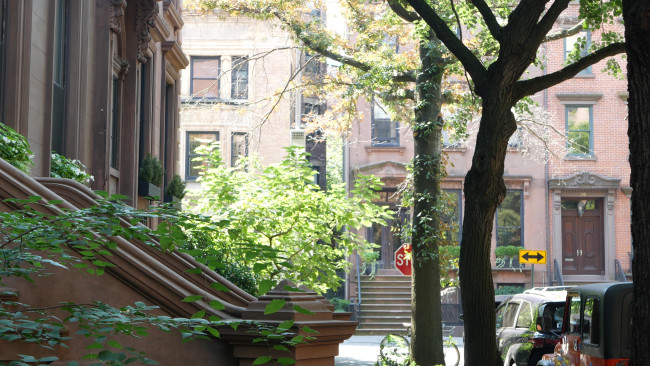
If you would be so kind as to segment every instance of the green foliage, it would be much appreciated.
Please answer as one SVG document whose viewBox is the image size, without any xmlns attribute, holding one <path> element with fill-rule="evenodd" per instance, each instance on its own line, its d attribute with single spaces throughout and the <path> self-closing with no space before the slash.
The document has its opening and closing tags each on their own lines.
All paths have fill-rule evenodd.
<svg viewBox="0 0 650 366">
<path fill-rule="evenodd" d="M 165 193 L 168 195 L 173 196 L 179 199 L 183 199 L 185 195 L 186 182 L 182 181 L 180 175 L 174 174 L 171 180 L 165 189 Z"/>
<path fill-rule="evenodd" d="M 94 177 L 86 172 L 86 166 L 76 159 L 70 159 L 64 156 L 54 152 L 51 152 L 51 176 L 57 178 L 65 178 L 72 179 L 83 184 L 87 184 L 95 179 Z"/>
<path fill-rule="evenodd" d="M 26 138 L 16 132 L 16 131 L 2 123 L 0 123 L 0 157 L 12 165 L 25 173 L 29 174 L 30 168 L 33 164 L 32 160 L 33 156 Z"/>
<path fill-rule="evenodd" d="M 330 299 L 329 298 L 330 303 L 334 306 L 334 312 L 348 312 L 348 306 L 352 303 L 348 300 L 335 297 Z"/>
<path fill-rule="evenodd" d="M 164 169 L 161 162 L 154 155 L 153 157 L 149 152 L 142 161 L 140 166 L 138 178 L 142 181 L 151 183 L 157 186 L 159 186 L 162 182 L 165 170 Z"/>
<path fill-rule="evenodd" d="M 106 268 L 114 266 L 109 259 L 118 244 L 113 238 L 121 237 L 127 240 L 136 240 L 165 251 L 188 246 L 185 232 L 210 223 L 209 217 L 181 213 L 166 208 L 152 207 L 146 211 L 136 210 L 120 202 L 121 197 L 103 195 L 96 206 L 75 210 L 65 210 L 58 207 L 59 201 L 46 202 L 36 195 L 25 199 L 6 199 L 2 204 L 15 210 L 0 213 L 0 287 L 6 287 L 11 278 L 22 278 L 35 283 L 45 276 L 55 276 L 58 268 L 93 276 L 102 276 Z M 204 319 L 205 311 L 201 310 L 189 318 L 174 318 L 162 315 L 157 307 L 140 302 L 119 308 L 95 300 L 84 304 L 64 303 L 38 309 L 11 299 L 12 294 L 4 293 L 0 305 L 0 342 L 16 342 L 37 344 L 57 354 L 57 347 L 63 347 L 74 338 L 84 337 L 90 340 L 85 358 L 103 365 L 148 364 L 156 363 L 139 350 L 121 345 L 125 337 L 142 338 L 156 328 L 163 331 L 176 329 L 182 333 L 184 340 L 210 335 L 219 337 L 218 326 L 230 325 L 236 329 L 241 324 L 260 335 L 260 340 L 277 339 L 286 347 L 307 341 L 307 337 L 297 336 L 292 332 L 249 321 L 226 323 L 215 317 Z M 38 359 L 31 355 L 20 355 L 15 364 L 32 364 L 47 363 L 58 360 L 54 355 Z M 155 230 L 139 224 L 142 219 L 151 217 L 163 220 Z M 202 295 L 189 295 L 182 301 L 195 301 L 203 299 Z M 223 304 L 215 300 L 209 304 L 216 309 L 224 309 Z M 66 331 L 71 324 L 80 330 L 69 335 Z M 215 288 L 224 292 L 223 286 L 216 283 Z"/>
<path fill-rule="evenodd" d="M 495 295 L 512 295 L 520 293 L 521 293 L 525 290 L 522 287 L 518 286 L 499 286 L 495 291 Z"/>
<path fill-rule="evenodd" d="M 349 262 L 344 259 L 358 248 L 370 247 L 366 240 L 350 231 L 343 231 L 343 227 L 358 229 L 377 223 L 384 223 L 388 215 L 385 209 L 371 203 L 376 195 L 373 190 L 379 187 L 378 179 L 360 176 L 349 197 L 342 184 L 332 186 L 328 191 L 323 191 L 313 184 L 313 172 L 307 158 L 307 154 L 294 147 L 288 148 L 286 158 L 280 163 L 264 167 L 254 160 L 249 160 L 249 170 L 228 168 L 223 164 L 217 150 L 207 147 L 202 153 L 209 157 L 208 168 L 200 175 L 201 189 L 194 204 L 196 211 L 211 216 L 212 221 L 208 235 L 211 248 L 222 253 L 224 262 L 234 263 L 253 268 L 261 277 L 270 280 L 289 279 L 321 293 L 330 288 L 337 288 L 341 282 L 336 270 L 348 268 Z"/>
<path fill-rule="evenodd" d="M 497 258 L 504 258 L 509 257 L 513 258 L 519 256 L 519 250 L 524 248 L 518 246 L 500 246 L 495 248 L 495 254 Z"/>
</svg>

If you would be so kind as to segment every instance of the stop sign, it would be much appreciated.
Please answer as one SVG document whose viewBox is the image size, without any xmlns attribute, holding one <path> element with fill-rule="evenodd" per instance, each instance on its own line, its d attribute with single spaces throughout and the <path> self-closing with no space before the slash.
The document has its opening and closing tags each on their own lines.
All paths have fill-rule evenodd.
<svg viewBox="0 0 650 366">
<path fill-rule="evenodd" d="M 411 249 L 411 245 L 406 243 L 398 248 L 395 252 L 394 257 L 395 268 L 399 270 L 402 274 L 408 276 L 412 275 Z"/>
</svg>

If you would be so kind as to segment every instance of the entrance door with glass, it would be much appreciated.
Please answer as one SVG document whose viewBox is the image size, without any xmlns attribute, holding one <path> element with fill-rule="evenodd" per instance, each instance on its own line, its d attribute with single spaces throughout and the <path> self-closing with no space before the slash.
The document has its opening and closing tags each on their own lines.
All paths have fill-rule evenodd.
<svg viewBox="0 0 650 366">
<path fill-rule="evenodd" d="M 604 275 L 603 219 L 602 199 L 590 198 L 585 199 L 575 198 L 562 198 L 562 272 L 566 275 Z"/>
</svg>

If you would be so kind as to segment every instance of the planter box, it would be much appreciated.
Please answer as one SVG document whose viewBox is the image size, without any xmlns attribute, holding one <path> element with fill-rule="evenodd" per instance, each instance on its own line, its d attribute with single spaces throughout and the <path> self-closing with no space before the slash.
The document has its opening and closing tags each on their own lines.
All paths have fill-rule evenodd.
<svg viewBox="0 0 650 366">
<path fill-rule="evenodd" d="M 177 198 L 176 196 L 172 196 L 165 194 L 164 198 L 164 202 L 167 203 L 171 203 L 173 208 L 179 211 L 183 210 L 182 209 L 182 204 L 181 199 Z"/>
<path fill-rule="evenodd" d="M 158 200 L 161 196 L 161 191 L 160 187 L 148 182 L 138 181 L 138 195 L 142 197 L 158 197 Z"/>
</svg>

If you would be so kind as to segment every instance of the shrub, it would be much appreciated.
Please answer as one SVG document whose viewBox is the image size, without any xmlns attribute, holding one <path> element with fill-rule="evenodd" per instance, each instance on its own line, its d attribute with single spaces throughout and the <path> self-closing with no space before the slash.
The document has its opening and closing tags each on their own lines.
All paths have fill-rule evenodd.
<svg viewBox="0 0 650 366">
<path fill-rule="evenodd" d="M 33 156 L 28 143 L 25 137 L 21 135 L 11 128 L 0 122 L 0 157 L 23 172 L 29 174 L 30 168 L 33 164 L 32 160 Z"/>
<path fill-rule="evenodd" d="M 142 162 L 140 168 L 138 177 L 142 181 L 151 183 L 158 186 L 162 183 L 163 177 L 165 171 L 160 161 L 155 157 L 148 153 Z"/>
<path fill-rule="evenodd" d="M 498 258 L 512 257 L 510 258 L 518 257 L 519 253 L 519 250 L 523 248 L 519 246 L 501 246 L 496 248 L 495 249 L 495 256 Z"/>
<path fill-rule="evenodd" d="M 78 159 L 70 159 L 64 156 L 54 152 L 51 153 L 51 176 L 57 178 L 65 178 L 72 179 L 81 183 L 86 184 L 94 180 L 93 176 L 85 172 L 86 168 Z"/>
<path fill-rule="evenodd" d="M 171 180 L 168 184 L 165 190 L 165 193 L 170 196 L 173 196 L 181 200 L 185 195 L 186 182 L 182 181 L 178 174 L 174 174 L 173 178 Z"/>
<path fill-rule="evenodd" d="M 519 286 L 500 286 L 502 287 L 498 287 L 495 291 L 495 295 L 508 295 L 522 293 L 524 290 L 524 288 Z"/>
<path fill-rule="evenodd" d="M 334 312 L 347 312 L 348 310 L 348 306 L 350 305 L 350 301 L 342 298 L 335 297 L 330 299 L 329 298 L 330 303 L 334 306 Z"/>
</svg>

